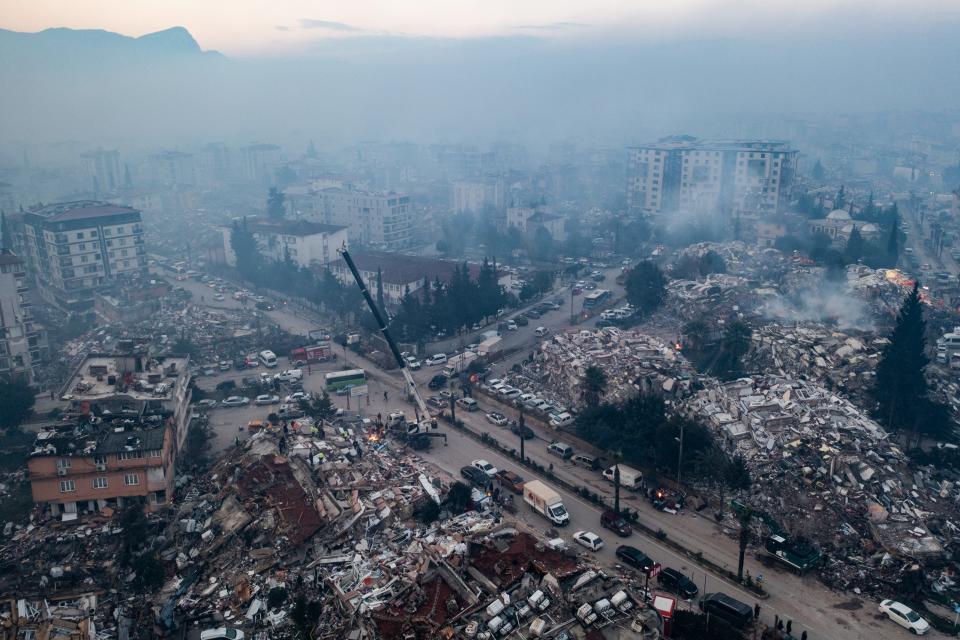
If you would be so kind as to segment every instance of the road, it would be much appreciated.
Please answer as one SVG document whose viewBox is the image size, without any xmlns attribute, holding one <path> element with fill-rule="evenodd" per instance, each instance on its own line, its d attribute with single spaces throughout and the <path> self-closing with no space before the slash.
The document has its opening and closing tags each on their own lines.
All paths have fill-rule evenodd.
<svg viewBox="0 0 960 640">
<path fill-rule="evenodd" d="M 905 637 L 906 632 L 877 614 L 875 602 L 829 591 L 812 576 L 801 578 L 782 570 L 771 571 L 749 553 L 745 567 L 754 575 L 766 574 L 764 584 L 771 597 L 761 603 L 763 620 L 772 623 L 774 614 L 794 621 L 795 634 L 808 630 L 810 640 L 821 638 L 846 638 L 881 640 Z M 717 564 L 735 570 L 737 559 L 736 542 L 711 520 L 686 511 L 676 516 L 655 511 L 637 496 L 624 492 L 623 505 L 638 510 L 645 525 L 665 531 L 670 539 L 697 550 Z M 322 371 L 361 366 L 368 371 L 370 395 L 364 398 L 333 397 L 336 405 L 369 416 L 398 409 L 403 386 L 400 374 L 380 371 L 372 362 L 348 352 L 336 362 L 315 368 L 304 380 L 304 388 L 309 391 L 322 390 Z M 749 593 L 681 557 L 658 541 L 635 532 L 628 541 L 664 565 L 680 570 L 692 578 L 703 591 L 720 590 L 751 605 L 757 601 Z M 500 468 L 520 469 L 507 457 L 469 437 L 448 429 L 449 446 L 436 446 L 422 456 L 454 476 L 473 459 L 484 458 Z M 549 429 L 531 421 L 538 438 L 527 442 L 526 455 L 544 466 L 554 462 L 555 474 L 572 483 L 587 486 L 610 499 L 611 487 L 598 474 L 560 461 L 546 453 L 546 442 L 553 437 Z M 599 526 L 599 509 L 576 495 L 560 490 L 573 522 L 562 534 L 566 539 L 577 529 L 592 530 L 604 538 L 608 546 L 598 552 L 597 559 L 606 566 L 615 566 L 614 551 L 621 540 Z M 230 445 L 236 436 L 246 437 L 244 426 L 252 417 L 264 417 L 270 409 L 249 407 L 241 409 L 217 409 L 211 412 L 218 450 Z M 288 331 L 302 333 L 318 327 L 318 321 L 292 314 L 290 309 L 282 309 L 265 313 L 273 321 Z M 471 413 L 458 411 L 457 416 L 476 432 L 487 432 L 505 442 L 516 436 L 487 422 L 482 411 Z M 519 502 L 518 517 L 536 529 L 546 531 L 549 524 Z M 556 310 L 539 321 L 542 326 L 565 327 L 570 317 Z M 509 337 L 516 346 L 533 346 L 532 324 Z M 222 378 L 243 376 L 241 371 L 197 380 L 201 386 L 212 388 Z M 515 413 L 481 396 L 477 398 L 487 410 L 496 408 L 512 417 Z M 437 371 L 426 369 L 414 373 L 419 383 L 424 383 Z M 213 304 L 226 307 L 238 305 L 230 299 Z M 202 290 L 204 286 L 191 282 L 188 288 Z M 524 469 L 521 474 L 530 479 L 533 472 Z M 280 369 L 288 363 L 281 357 Z M 409 415 L 411 407 L 402 407 Z M 383 399 L 386 390 L 390 400 Z"/>
</svg>

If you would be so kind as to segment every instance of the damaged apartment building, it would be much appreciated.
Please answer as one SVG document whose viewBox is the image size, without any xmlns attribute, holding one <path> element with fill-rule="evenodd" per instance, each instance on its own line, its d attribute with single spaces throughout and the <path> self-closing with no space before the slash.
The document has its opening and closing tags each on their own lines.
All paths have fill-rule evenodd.
<svg viewBox="0 0 960 640">
<path fill-rule="evenodd" d="M 162 507 L 172 498 L 176 454 L 183 446 L 190 418 L 189 358 L 175 356 L 156 358 L 131 351 L 125 354 L 88 356 L 79 366 L 61 392 L 62 399 L 71 403 L 61 420 L 42 429 L 38 434 L 28 461 L 33 502 L 45 505 L 50 515 L 65 520 L 75 519 L 82 513 L 104 512 L 108 514 L 132 500 L 143 501 L 151 509 Z"/>
</svg>

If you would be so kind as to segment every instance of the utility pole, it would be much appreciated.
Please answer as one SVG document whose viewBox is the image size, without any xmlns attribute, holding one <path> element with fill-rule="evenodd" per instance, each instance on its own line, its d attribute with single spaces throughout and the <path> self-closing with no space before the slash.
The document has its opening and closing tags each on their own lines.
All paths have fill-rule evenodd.
<svg viewBox="0 0 960 640">
<path fill-rule="evenodd" d="M 679 444 L 678 463 L 677 480 L 678 490 L 680 489 L 681 479 L 682 461 L 683 445 L 684 423 L 683 421 L 680 421 L 680 433 Z"/>
<path fill-rule="evenodd" d="M 570 321 L 572 325 L 574 322 L 574 296 L 575 282 L 571 282 L 570 309 Z"/>
<path fill-rule="evenodd" d="M 452 382 L 450 386 L 451 391 L 450 396 L 450 404 L 451 418 L 452 424 L 456 425 L 455 405 L 456 401 L 456 397 L 455 388 Z"/>
<path fill-rule="evenodd" d="M 614 483 L 615 495 L 614 510 L 618 515 L 620 512 L 620 474 L 619 463 L 614 464 Z"/>
<path fill-rule="evenodd" d="M 525 463 L 525 448 L 524 429 L 525 425 L 523 409 L 521 407 L 519 415 L 519 430 L 518 428 L 520 439 L 520 457 L 521 463 Z"/>
</svg>

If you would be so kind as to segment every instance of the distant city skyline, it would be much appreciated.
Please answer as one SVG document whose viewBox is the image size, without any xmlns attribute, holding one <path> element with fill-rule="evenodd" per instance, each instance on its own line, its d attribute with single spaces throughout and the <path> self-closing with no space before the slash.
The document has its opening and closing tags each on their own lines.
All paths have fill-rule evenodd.
<svg viewBox="0 0 960 640">
<path fill-rule="evenodd" d="M 203 49 L 214 49 L 229 55 L 254 56 L 310 53 L 316 45 L 338 38 L 380 37 L 479 38 L 527 36 L 542 38 L 615 41 L 634 38 L 661 39 L 702 36 L 733 37 L 764 32 L 798 33 L 807 29 L 849 28 L 855 24 L 899 26 L 940 26 L 946 21 L 960 21 L 960 13 L 954 0 L 917 0 L 907 3 L 896 0 L 820 0 L 755 2 L 751 0 L 641 0 L 629 3 L 623 0 L 530 0 L 520 3 L 509 0 L 416 0 L 404 3 L 387 0 L 359 0 L 351 3 L 296 0 L 203 0 L 145 0 L 134 5 L 125 0 L 33 0 L 28 3 L 11 0 L 0 0 L 0 28 L 31 32 L 50 28 L 103 29 L 134 37 L 180 25 L 190 31 Z"/>
</svg>

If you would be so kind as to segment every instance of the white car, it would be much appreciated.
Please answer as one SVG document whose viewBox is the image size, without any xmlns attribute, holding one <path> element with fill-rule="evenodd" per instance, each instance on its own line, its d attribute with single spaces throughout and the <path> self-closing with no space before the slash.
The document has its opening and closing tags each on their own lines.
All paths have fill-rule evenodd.
<svg viewBox="0 0 960 640">
<path fill-rule="evenodd" d="M 426 360 L 426 364 L 429 366 L 433 366 L 441 364 L 445 364 L 447 362 L 447 358 L 446 354 L 442 353 L 438 353 L 428 357 Z"/>
<path fill-rule="evenodd" d="M 535 395 L 531 393 L 523 393 L 516 399 L 520 402 L 525 404 L 529 401 L 535 398 Z"/>
<path fill-rule="evenodd" d="M 422 366 L 422 362 L 413 356 L 407 356 L 405 359 L 407 364 L 407 368 L 411 370 L 419 370 Z"/>
<path fill-rule="evenodd" d="M 503 426 L 508 424 L 508 419 L 504 415 L 497 412 L 491 412 L 486 414 L 486 419 L 491 423 L 498 426 Z"/>
<path fill-rule="evenodd" d="M 488 476 L 492 478 L 497 474 L 498 470 L 494 465 L 483 459 L 480 459 L 471 461 L 471 466 L 472 466 L 484 472 Z"/>
<path fill-rule="evenodd" d="M 262 395 L 258 395 L 255 400 L 255 404 L 259 406 L 263 406 L 273 404 L 279 402 L 279 396 L 273 395 L 264 394 Z"/>
<path fill-rule="evenodd" d="M 307 393 L 300 391 L 289 395 L 285 396 L 285 403 L 298 403 L 299 401 L 308 397 Z"/>
<path fill-rule="evenodd" d="M 478 353 L 477 352 L 479 348 L 479 344 L 477 343 L 471 343 L 466 346 L 466 350 L 474 353 Z"/>
<path fill-rule="evenodd" d="M 499 393 L 504 396 L 505 399 L 513 399 L 521 395 L 521 391 L 515 388 L 511 388 L 505 392 L 502 388 Z"/>
<path fill-rule="evenodd" d="M 572 424 L 575 420 L 572 415 L 566 412 L 562 412 L 557 414 L 550 414 L 549 424 L 555 427 L 563 427 Z"/>
<path fill-rule="evenodd" d="M 578 531 L 573 534 L 574 541 L 592 551 L 597 551 L 604 546 L 603 540 L 595 533 L 587 531 Z"/>
<path fill-rule="evenodd" d="M 200 636 L 201 640 L 244 640 L 244 633 L 237 629 L 223 627 L 219 628 L 213 629 L 203 631 Z"/>
<path fill-rule="evenodd" d="M 929 631 L 930 627 L 929 623 L 913 610 L 905 605 L 899 602 L 891 600 L 883 600 L 879 606 L 879 611 L 884 614 L 890 619 L 917 635 L 922 635 Z"/>
<path fill-rule="evenodd" d="M 223 406 L 229 407 L 233 407 L 244 406 L 249 404 L 249 398 L 245 397 L 237 396 L 231 396 L 222 401 Z"/>
</svg>

